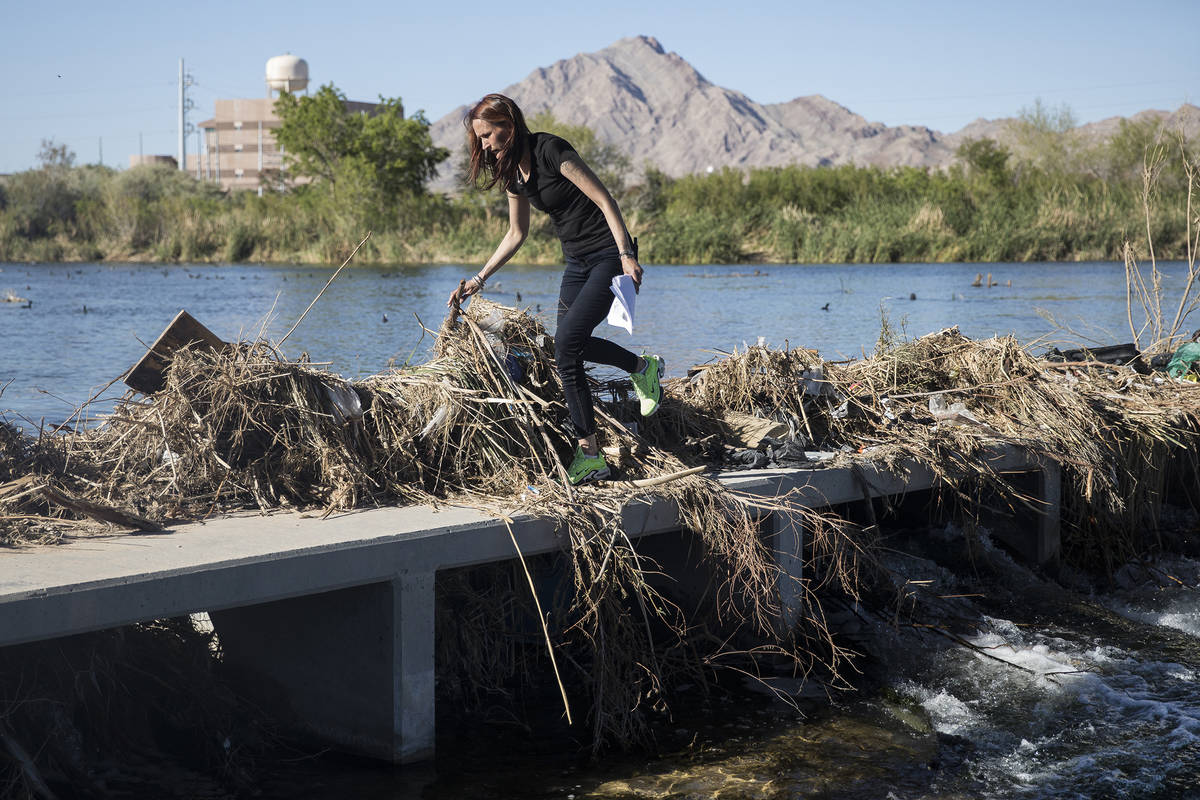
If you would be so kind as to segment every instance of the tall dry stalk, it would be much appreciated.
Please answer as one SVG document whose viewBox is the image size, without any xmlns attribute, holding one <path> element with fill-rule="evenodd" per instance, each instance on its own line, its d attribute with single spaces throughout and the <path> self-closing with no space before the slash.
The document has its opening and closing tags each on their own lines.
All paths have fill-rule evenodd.
<svg viewBox="0 0 1200 800">
<path fill-rule="evenodd" d="M 1198 172 L 1197 162 L 1181 129 L 1175 132 L 1175 142 L 1187 185 L 1185 223 L 1187 227 L 1187 271 L 1183 287 L 1179 295 L 1174 314 L 1168 321 L 1164 306 L 1163 275 L 1158 265 L 1153 234 L 1153 222 L 1155 215 L 1155 199 L 1171 148 L 1162 139 L 1146 151 L 1143 163 L 1141 197 L 1144 217 L 1146 254 L 1149 259 L 1149 282 L 1138 261 L 1135 245 L 1127 239 L 1123 246 L 1126 275 L 1126 289 L 1127 319 L 1135 346 L 1142 350 L 1141 337 L 1148 332 L 1151 338 L 1144 349 L 1151 352 L 1174 350 L 1182 336 L 1180 332 L 1191 313 L 1200 307 L 1200 271 L 1196 263 L 1197 250 L 1200 243 L 1200 217 L 1193 218 L 1193 198 Z"/>
</svg>

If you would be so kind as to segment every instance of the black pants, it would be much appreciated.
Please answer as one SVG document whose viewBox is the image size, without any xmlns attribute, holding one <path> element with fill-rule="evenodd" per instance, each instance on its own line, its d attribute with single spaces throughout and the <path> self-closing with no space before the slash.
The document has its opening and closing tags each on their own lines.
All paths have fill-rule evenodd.
<svg viewBox="0 0 1200 800">
<path fill-rule="evenodd" d="M 560 297 L 555 338 L 555 358 L 574 432 L 579 439 L 595 433 L 594 408 L 584 368 L 584 361 L 609 365 L 631 373 L 637 368 L 638 357 L 630 351 L 612 342 L 591 335 L 596 326 L 606 318 L 614 297 L 610 287 L 613 277 L 623 274 L 616 246 L 577 257 L 568 256 L 560 288 Z"/>
</svg>

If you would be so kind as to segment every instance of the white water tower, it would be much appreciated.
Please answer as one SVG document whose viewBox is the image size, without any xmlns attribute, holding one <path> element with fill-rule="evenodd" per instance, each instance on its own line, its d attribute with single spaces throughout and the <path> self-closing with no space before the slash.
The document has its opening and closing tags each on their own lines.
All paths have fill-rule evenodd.
<svg viewBox="0 0 1200 800">
<path fill-rule="evenodd" d="M 290 54 L 271 57 L 266 64 L 266 82 L 269 96 L 274 92 L 294 92 L 303 90 L 307 87 L 309 79 L 308 64 L 304 59 Z"/>
</svg>

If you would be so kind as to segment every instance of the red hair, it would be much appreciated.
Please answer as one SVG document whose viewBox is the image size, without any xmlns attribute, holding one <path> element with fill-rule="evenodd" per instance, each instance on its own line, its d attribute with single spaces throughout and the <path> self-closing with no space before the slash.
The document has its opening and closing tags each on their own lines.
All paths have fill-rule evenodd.
<svg viewBox="0 0 1200 800">
<path fill-rule="evenodd" d="M 468 182 L 475 187 L 489 190 L 499 183 L 506 191 L 513 184 L 517 176 L 518 165 L 528 143 L 530 133 L 521 110 L 512 99 L 496 92 L 485 96 L 469 110 L 464 119 L 470 156 Z M 499 158 L 494 152 L 484 150 L 471 124 L 478 118 L 492 125 L 509 129 L 508 142 Z"/>
</svg>

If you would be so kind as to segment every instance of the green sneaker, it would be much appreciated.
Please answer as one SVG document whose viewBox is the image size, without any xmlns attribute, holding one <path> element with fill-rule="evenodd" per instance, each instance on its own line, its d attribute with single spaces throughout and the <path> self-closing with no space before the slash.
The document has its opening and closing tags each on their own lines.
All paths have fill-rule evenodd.
<svg viewBox="0 0 1200 800">
<path fill-rule="evenodd" d="M 646 365 L 643 371 L 631 373 L 631 378 L 636 395 L 640 402 L 641 416 L 649 416 L 655 413 L 660 406 L 662 391 L 660 382 L 665 363 L 662 358 L 656 355 L 644 356 Z"/>
<path fill-rule="evenodd" d="M 582 449 L 577 446 L 574 458 L 567 470 L 568 479 L 572 485 L 579 485 L 583 483 L 607 479 L 611 473 L 609 466 L 602 455 L 589 456 L 583 453 Z"/>
</svg>

